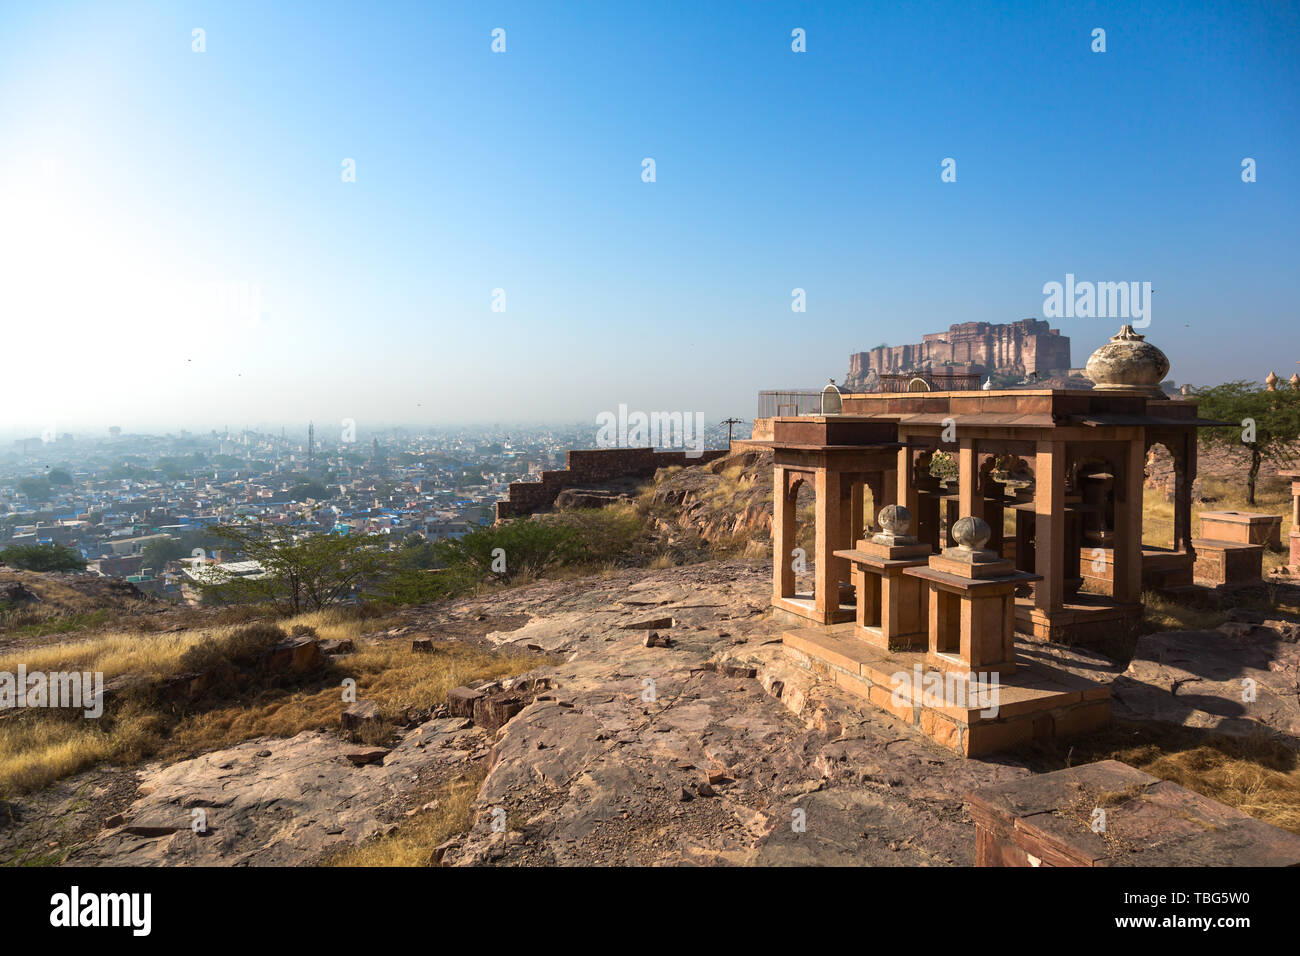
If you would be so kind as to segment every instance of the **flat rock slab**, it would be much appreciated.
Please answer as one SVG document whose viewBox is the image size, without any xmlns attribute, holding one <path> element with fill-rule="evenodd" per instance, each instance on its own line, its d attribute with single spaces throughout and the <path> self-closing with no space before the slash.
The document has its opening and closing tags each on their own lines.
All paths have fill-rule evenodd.
<svg viewBox="0 0 1300 956">
<path fill-rule="evenodd" d="M 459 729 L 463 720 L 439 718 L 414 729 L 389 753 L 380 748 L 362 750 L 332 734 L 312 731 L 287 739 L 261 738 L 166 767 L 148 766 L 138 772 L 138 798 L 124 811 L 125 825 L 105 831 L 68 861 L 79 865 L 293 865 L 311 861 L 344 845 L 360 843 L 386 827 L 436 783 L 462 769 L 487 740 L 481 729 Z M 206 814 L 207 833 L 194 832 L 195 810 Z"/>
<path fill-rule="evenodd" d="M 1113 716 L 1131 720 L 1156 720 L 1245 736 L 1266 729 L 1280 734 L 1294 745 L 1300 744 L 1300 700 L 1295 692 L 1300 679 L 1300 646 L 1280 639 L 1275 631 L 1260 627 L 1235 636 L 1222 630 L 1165 632 L 1141 637 L 1128 669 L 1112 685 Z"/>
<path fill-rule="evenodd" d="M 854 708 L 848 696 L 787 665 L 779 640 L 783 627 L 767 613 L 771 571 L 767 566 L 733 563 L 591 580 L 579 599 L 570 590 L 556 614 L 522 630 L 567 657 L 564 663 L 540 670 L 553 680 L 546 699 L 534 701 L 499 731 L 489 772 L 475 805 L 471 832 L 446 860 L 454 865 L 747 864 L 856 863 L 873 865 L 968 864 L 973 861 L 973 832 L 961 806 L 962 786 L 1016 778 L 1030 772 L 1012 761 L 964 761 L 885 717 Z M 673 648 L 645 647 L 643 623 L 670 617 Z"/>
</svg>

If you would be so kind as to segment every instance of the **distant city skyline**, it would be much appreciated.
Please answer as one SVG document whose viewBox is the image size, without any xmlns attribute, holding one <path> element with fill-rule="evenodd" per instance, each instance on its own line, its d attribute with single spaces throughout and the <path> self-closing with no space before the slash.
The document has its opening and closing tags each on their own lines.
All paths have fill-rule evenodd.
<svg viewBox="0 0 1300 956">
<path fill-rule="evenodd" d="M 913 341 L 958 322 L 1046 319 L 1071 339 L 1076 367 L 1124 321 L 1044 312 L 1047 283 L 1135 283 L 1144 290 L 1144 334 L 1168 354 L 1177 383 L 1289 377 L 1300 358 L 1300 176 L 1300 9 L 1195 3 L 1148 9 L 933 3 L 896 6 L 508 4 L 71 4 L 0 8 L 0 436 L 172 431 L 357 422 L 359 427 L 591 422 L 618 407 L 703 413 L 707 423 L 753 415 L 757 391 L 842 381 L 851 353 Z"/>
</svg>

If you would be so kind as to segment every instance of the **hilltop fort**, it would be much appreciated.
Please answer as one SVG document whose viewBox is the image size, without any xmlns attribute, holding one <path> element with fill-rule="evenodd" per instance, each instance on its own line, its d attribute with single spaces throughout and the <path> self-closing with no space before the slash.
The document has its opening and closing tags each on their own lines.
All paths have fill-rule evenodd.
<svg viewBox="0 0 1300 956">
<path fill-rule="evenodd" d="M 881 345 L 871 350 L 851 355 L 847 384 L 849 390 L 872 390 L 878 377 L 883 374 L 937 369 L 941 366 L 955 366 L 972 374 L 1007 374 L 1048 376 L 1051 372 L 1070 369 L 1070 340 L 1044 321 L 1028 318 L 1012 323 L 969 322 L 951 325 L 947 331 L 923 335 L 921 343 L 895 346 Z"/>
</svg>

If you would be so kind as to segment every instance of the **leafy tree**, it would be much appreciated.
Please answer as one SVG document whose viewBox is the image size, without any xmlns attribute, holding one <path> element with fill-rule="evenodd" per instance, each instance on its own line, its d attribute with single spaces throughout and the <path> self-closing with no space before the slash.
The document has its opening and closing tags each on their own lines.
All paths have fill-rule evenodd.
<svg viewBox="0 0 1300 956">
<path fill-rule="evenodd" d="M 47 571 L 68 572 L 85 570 L 86 562 L 76 550 L 57 544 L 39 545 L 13 545 L 0 552 L 0 560 L 13 567 L 31 571 Z"/>
<path fill-rule="evenodd" d="M 46 476 L 30 477 L 21 479 L 17 484 L 18 491 L 30 497 L 42 498 L 48 495 L 50 488 L 50 482 Z"/>
<path fill-rule="evenodd" d="M 72 486 L 74 481 L 71 475 L 66 469 L 56 468 L 49 471 L 46 476 L 49 485 Z"/>
<path fill-rule="evenodd" d="M 472 590 L 476 582 L 468 575 L 450 569 L 428 570 L 398 567 L 384 579 L 378 589 L 378 594 L 385 600 L 395 604 L 423 604 L 445 599 Z"/>
<path fill-rule="evenodd" d="M 259 562 L 263 573 L 255 576 L 239 577 L 222 573 L 220 565 L 207 566 L 201 586 L 219 600 L 246 603 L 266 602 L 289 614 L 318 609 L 344 601 L 354 592 L 374 582 L 392 564 L 385 552 L 385 543 L 380 536 L 317 534 L 298 537 L 291 527 L 260 524 L 221 527 L 214 532 L 249 560 Z"/>
<path fill-rule="evenodd" d="M 396 565 L 399 569 L 420 570 L 432 569 L 439 564 L 439 556 L 435 545 L 429 542 L 422 534 L 413 533 L 406 536 L 397 552 L 395 557 Z"/>
<path fill-rule="evenodd" d="M 1228 426 L 1201 429 L 1200 436 L 1207 443 L 1227 448 L 1242 447 L 1248 451 L 1250 463 L 1246 477 L 1247 503 L 1255 505 L 1256 484 L 1261 465 L 1265 461 L 1285 466 L 1293 460 L 1293 445 L 1300 437 L 1300 392 L 1287 389 L 1272 392 L 1250 381 L 1234 381 L 1217 386 L 1191 390 L 1198 402 L 1201 417 L 1234 423 Z"/>
<path fill-rule="evenodd" d="M 159 574 L 168 562 L 190 556 L 190 554 L 179 540 L 169 538 L 167 539 L 157 539 L 149 542 L 142 548 L 143 565 L 153 569 Z"/>
<path fill-rule="evenodd" d="M 458 539 L 449 539 L 437 542 L 434 546 L 440 560 L 447 568 L 485 580 L 513 581 L 523 575 L 533 576 L 579 557 L 578 536 L 573 528 L 532 520 L 518 520 L 499 525 L 475 530 Z"/>
<path fill-rule="evenodd" d="M 337 488 L 332 488 L 318 481 L 306 481 L 290 487 L 288 493 L 291 500 L 301 502 L 308 499 L 319 500 L 327 500 L 334 496 Z"/>
</svg>

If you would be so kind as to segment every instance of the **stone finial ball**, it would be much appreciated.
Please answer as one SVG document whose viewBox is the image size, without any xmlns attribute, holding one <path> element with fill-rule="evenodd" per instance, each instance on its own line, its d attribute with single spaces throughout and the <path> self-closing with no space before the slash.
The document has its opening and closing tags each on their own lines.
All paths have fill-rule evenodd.
<svg viewBox="0 0 1300 956">
<path fill-rule="evenodd" d="M 885 532 L 896 535 L 906 535 L 912 526 L 912 516 L 907 508 L 896 504 L 891 504 L 882 508 L 877 515 L 877 521 L 879 525 Z"/>
<path fill-rule="evenodd" d="M 970 550 L 982 550 L 992 534 L 992 530 L 989 524 L 981 518 L 971 516 L 967 516 L 959 519 L 952 527 L 952 535 L 960 547 Z"/>
</svg>

